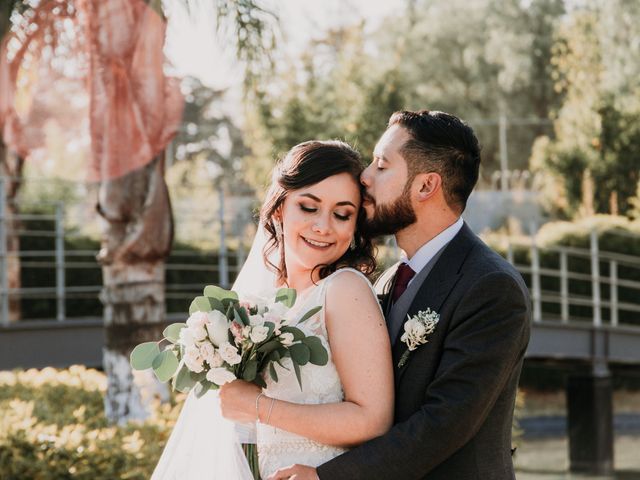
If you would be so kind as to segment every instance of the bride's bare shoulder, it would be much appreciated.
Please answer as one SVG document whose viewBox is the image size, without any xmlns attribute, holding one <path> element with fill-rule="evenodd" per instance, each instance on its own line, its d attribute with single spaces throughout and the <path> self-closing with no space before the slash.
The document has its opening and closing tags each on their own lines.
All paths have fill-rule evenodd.
<svg viewBox="0 0 640 480">
<path fill-rule="evenodd" d="M 332 317 L 332 313 L 337 315 L 352 314 L 356 309 L 360 314 L 369 313 L 376 315 L 380 314 L 376 296 L 371 283 L 363 274 L 353 269 L 349 269 L 345 268 L 333 273 L 327 284 L 325 302 L 327 311 Z"/>
</svg>

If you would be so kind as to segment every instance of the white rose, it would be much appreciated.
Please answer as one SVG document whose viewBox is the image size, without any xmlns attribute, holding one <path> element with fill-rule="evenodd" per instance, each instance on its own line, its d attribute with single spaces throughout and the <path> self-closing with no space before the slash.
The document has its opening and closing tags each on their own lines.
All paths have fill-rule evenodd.
<svg viewBox="0 0 640 480">
<path fill-rule="evenodd" d="M 208 313 L 206 312 L 197 311 L 190 315 L 186 322 L 188 327 L 197 328 L 202 328 L 207 323 L 208 319 Z"/>
<path fill-rule="evenodd" d="M 183 328 L 180 330 L 179 337 L 179 343 L 187 347 L 193 346 L 195 343 L 195 339 L 192 332 L 189 328 Z"/>
<path fill-rule="evenodd" d="M 193 327 L 188 327 L 188 328 L 191 332 L 193 337 L 196 342 L 200 342 L 204 340 L 207 336 L 207 330 L 202 326 L 195 326 Z"/>
<path fill-rule="evenodd" d="M 235 365 L 241 362 L 241 356 L 239 355 L 236 347 L 232 345 L 228 342 L 223 342 L 220 346 L 219 352 L 222 359 L 230 365 Z"/>
<path fill-rule="evenodd" d="M 255 343 L 259 343 L 263 341 L 267 338 L 269 332 L 269 328 L 265 326 L 254 326 L 251 331 L 250 336 L 251 340 Z"/>
<path fill-rule="evenodd" d="M 221 386 L 232 381 L 236 379 L 236 376 L 231 372 L 224 368 L 212 368 L 207 372 L 206 377 L 207 380 L 217 385 Z"/>
<path fill-rule="evenodd" d="M 188 369 L 194 373 L 198 373 L 202 372 L 204 368 L 203 365 L 204 358 L 200 354 L 199 348 L 192 346 L 186 348 L 184 357 L 184 361 Z"/>
<path fill-rule="evenodd" d="M 249 317 L 250 325 L 252 326 L 256 326 L 263 325 L 265 320 L 262 315 L 258 314 L 254 315 L 250 315 Z"/>
<path fill-rule="evenodd" d="M 279 337 L 283 346 L 288 346 L 292 345 L 294 340 L 294 336 L 292 333 L 287 332 L 283 333 L 282 333 Z"/>
<path fill-rule="evenodd" d="M 229 322 L 225 315 L 218 311 L 216 310 L 209 312 L 208 318 L 209 322 L 205 325 L 210 339 L 214 345 L 219 347 L 221 344 L 228 341 L 228 336 Z"/>
</svg>

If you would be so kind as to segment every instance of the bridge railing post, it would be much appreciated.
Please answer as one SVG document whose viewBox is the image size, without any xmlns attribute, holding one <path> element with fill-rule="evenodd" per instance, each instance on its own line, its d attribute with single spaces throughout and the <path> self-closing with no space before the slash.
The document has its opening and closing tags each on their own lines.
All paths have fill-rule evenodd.
<svg viewBox="0 0 640 480">
<path fill-rule="evenodd" d="M 64 321 L 66 316 L 65 303 L 66 291 L 65 282 L 65 258 L 64 235 L 64 207 L 62 203 L 56 204 L 55 231 L 55 258 L 56 280 L 56 294 L 57 314 L 56 316 L 58 321 Z"/>
<path fill-rule="evenodd" d="M 8 227 L 6 213 L 5 177 L 0 177 L 0 258 L 1 262 L 0 267 L 0 325 L 8 326 L 10 322 L 9 315 L 9 292 L 8 269 L 7 229 Z"/>
<path fill-rule="evenodd" d="M 560 277 L 561 311 L 561 319 L 562 323 L 568 323 L 569 319 L 569 291 L 568 284 L 569 286 L 568 256 L 568 252 L 564 249 L 560 249 Z"/>
<path fill-rule="evenodd" d="M 536 238 L 537 234 L 537 229 L 535 223 L 532 222 L 530 227 L 531 235 L 531 276 L 533 311 L 533 322 L 541 322 L 542 318 L 541 311 L 541 295 L 540 272 L 540 264 L 539 251 Z"/>
<path fill-rule="evenodd" d="M 592 284 L 593 321 L 593 325 L 597 328 L 602 327 L 601 302 L 600 279 L 599 256 L 598 236 L 596 228 L 591 230 L 590 237 L 591 276 Z"/>
<path fill-rule="evenodd" d="M 610 322 L 613 327 L 617 327 L 619 322 L 618 311 L 618 276 L 617 261 L 611 260 L 609 265 L 610 279 Z"/>
</svg>

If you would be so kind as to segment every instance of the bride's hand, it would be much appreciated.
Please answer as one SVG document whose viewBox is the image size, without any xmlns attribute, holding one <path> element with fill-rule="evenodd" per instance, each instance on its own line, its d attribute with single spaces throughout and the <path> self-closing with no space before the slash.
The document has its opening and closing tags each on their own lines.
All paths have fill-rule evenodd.
<svg viewBox="0 0 640 480">
<path fill-rule="evenodd" d="M 297 464 L 284 468 L 280 469 L 270 476 L 269 476 L 267 480 L 284 480 L 288 479 L 303 480 L 318 480 L 317 472 L 315 468 L 304 465 Z"/>
<path fill-rule="evenodd" d="M 220 403 L 223 416 L 228 419 L 237 422 L 251 422 L 256 421 L 256 398 L 261 392 L 261 388 L 254 384 L 241 380 L 236 380 L 220 387 Z"/>
</svg>

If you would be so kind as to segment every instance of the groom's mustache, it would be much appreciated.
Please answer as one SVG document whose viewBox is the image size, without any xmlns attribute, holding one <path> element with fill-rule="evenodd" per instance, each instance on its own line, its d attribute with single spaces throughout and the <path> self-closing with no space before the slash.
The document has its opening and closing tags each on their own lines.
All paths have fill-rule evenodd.
<svg viewBox="0 0 640 480">
<path fill-rule="evenodd" d="M 373 197 L 367 193 L 363 193 L 363 203 L 365 202 L 369 202 L 373 204 L 375 204 L 375 201 Z"/>
</svg>

